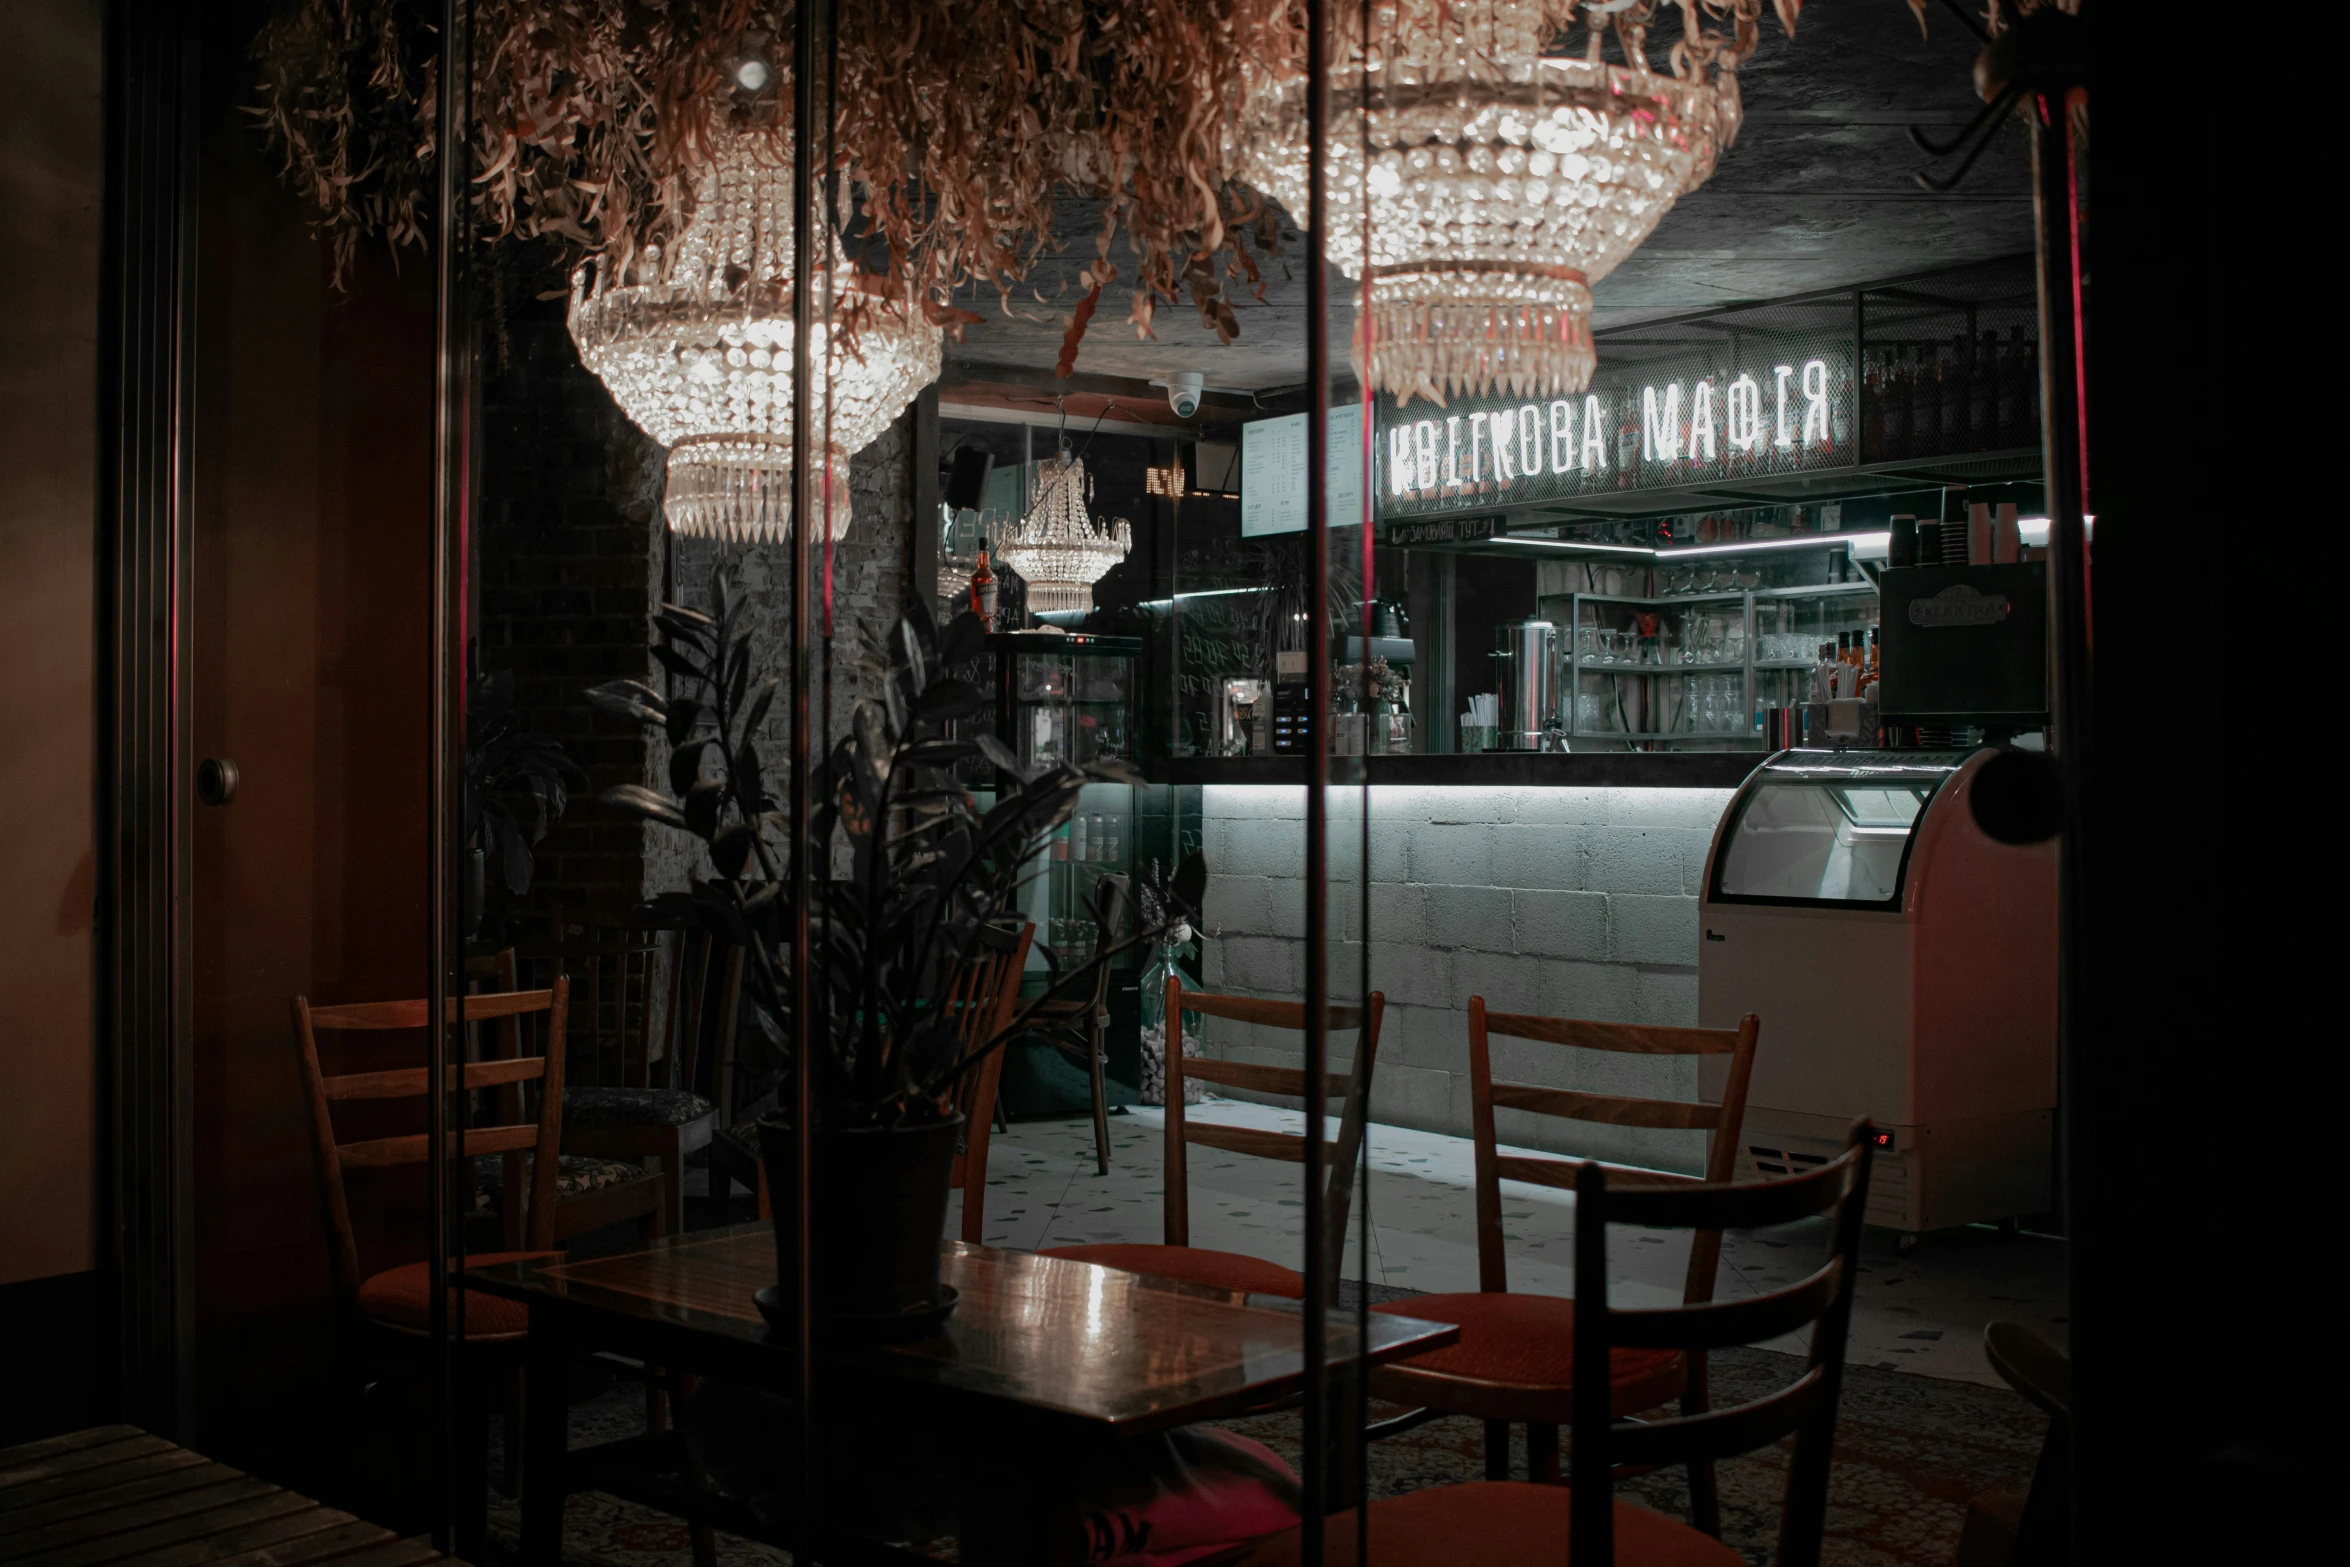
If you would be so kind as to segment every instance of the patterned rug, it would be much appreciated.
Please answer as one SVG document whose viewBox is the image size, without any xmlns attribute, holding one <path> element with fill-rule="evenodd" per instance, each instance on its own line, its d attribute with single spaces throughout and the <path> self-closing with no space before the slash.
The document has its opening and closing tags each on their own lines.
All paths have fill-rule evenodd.
<svg viewBox="0 0 2350 1567">
<path fill-rule="evenodd" d="M 1825 1561 L 1833 1567 L 1950 1567 L 1970 1497 L 1988 1488 L 2026 1486 L 2046 1430 L 2046 1418 L 2008 1391 L 1855 1366 L 1846 1369 L 1830 1486 Z M 581 1567 L 679 1567 L 689 1559 L 685 1525 L 639 1506 L 592 1492 L 569 1499 L 565 1559 Z M 1447 1418 L 1378 1443 L 1372 1450 L 1371 1489 L 1374 1499 L 1483 1477 L 1483 1430 L 1477 1421 Z M 1768 1449 L 1720 1464 L 1723 1537 L 1755 1564 L 1772 1561 L 1785 1477 L 1783 1449 Z M 1715 1352 L 1712 1379 L 1718 1408 L 1785 1386 L 1801 1369 L 1795 1357 L 1751 1348 Z M 573 1406 L 571 1440 L 576 1448 L 635 1434 L 643 1429 L 642 1392 L 626 1387 Z M 1621 1494 L 1676 1518 L 1687 1518 L 1686 1472 L 1670 1470 L 1624 1484 Z M 1290 1412 L 1228 1423 L 1298 1464 L 1299 1415 Z M 786 1554 L 723 1534 L 718 1540 L 721 1567 L 779 1567 Z M 516 1503 L 492 1493 L 492 1537 L 510 1552 L 519 1538 Z M 1513 1474 L 1525 1474 L 1522 1430 L 1513 1444 Z M 1381 1298 L 1408 1292 L 1377 1290 Z"/>
</svg>

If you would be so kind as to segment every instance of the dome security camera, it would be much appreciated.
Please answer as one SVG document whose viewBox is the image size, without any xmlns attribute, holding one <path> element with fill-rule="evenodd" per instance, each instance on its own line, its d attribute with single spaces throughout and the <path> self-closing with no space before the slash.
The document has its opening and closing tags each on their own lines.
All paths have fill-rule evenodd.
<svg viewBox="0 0 2350 1567">
<path fill-rule="evenodd" d="M 1204 389 L 1204 377 L 1201 373 L 1187 372 L 1172 375 L 1166 383 L 1167 399 L 1170 407 L 1177 417 L 1187 419 L 1196 414 L 1201 402 Z"/>
</svg>

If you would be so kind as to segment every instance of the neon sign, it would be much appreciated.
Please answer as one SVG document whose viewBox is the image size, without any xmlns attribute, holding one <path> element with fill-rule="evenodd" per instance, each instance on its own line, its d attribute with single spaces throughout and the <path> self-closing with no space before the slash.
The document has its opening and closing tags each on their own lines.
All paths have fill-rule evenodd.
<svg viewBox="0 0 2350 1567">
<path fill-rule="evenodd" d="M 1679 375 L 1660 365 L 1636 382 L 1551 400 L 1487 399 L 1440 409 L 1421 401 L 1402 407 L 1381 399 L 1374 457 L 1380 517 L 1399 518 L 1453 510 L 1564 500 L 1595 492 L 1666 488 L 1713 480 L 1849 466 L 1856 460 L 1852 355 L 1847 343 L 1817 344 L 1822 351 L 1776 355 L 1725 367 L 1681 363 Z"/>
</svg>

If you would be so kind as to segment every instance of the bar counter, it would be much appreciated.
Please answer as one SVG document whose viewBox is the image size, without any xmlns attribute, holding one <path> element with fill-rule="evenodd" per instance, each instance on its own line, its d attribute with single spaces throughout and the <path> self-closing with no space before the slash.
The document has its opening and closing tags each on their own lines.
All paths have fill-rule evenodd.
<svg viewBox="0 0 2350 1567">
<path fill-rule="evenodd" d="M 1331 783 L 1422 787 L 1453 786 L 1509 788 L 1548 787 L 1735 788 L 1772 753 L 1756 750 L 1702 752 L 1595 752 L 1573 753 L 1497 752 L 1450 754 L 1343 755 L 1331 757 Z M 1145 771 L 1151 781 L 1171 784 L 1302 785 L 1308 781 L 1305 756 L 1173 757 Z"/>
</svg>

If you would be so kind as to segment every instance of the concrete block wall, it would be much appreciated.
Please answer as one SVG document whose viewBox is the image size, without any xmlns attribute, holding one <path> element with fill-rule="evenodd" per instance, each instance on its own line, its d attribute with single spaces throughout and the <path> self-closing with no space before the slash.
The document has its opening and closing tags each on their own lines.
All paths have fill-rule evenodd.
<svg viewBox="0 0 2350 1567">
<path fill-rule="evenodd" d="M 1333 833 L 1331 896 L 1333 986 L 1343 993 L 1362 971 L 1387 1000 L 1371 1104 L 1375 1121 L 1468 1136 L 1467 1003 L 1481 994 L 1491 1009 L 1681 1026 L 1697 1022 L 1698 893 L 1709 844 L 1732 791 L 1652 788 L 1511 789 L 1380 787 L 1371 789 L 1367 868 L 1350 823 Z M 1209 989 L 1294 999 L 1302 993 L 1305 790 L 1270 786 L 1207 786 L 1203 791 L 1204 845 L 1209 864 L 1203 980 Z M 1493 1041 L 1495 1076 L 1538 1085 L 1675 1098 L 1695 1097 L 1692 1061 L 1604 1055 L 1515 1040 Z M 1697 1170 L 1704 1154 L 1699 1134 L 1597 1126 L 1503 1110 L 1496 1126 L 1501 1141 L 1665 1169 Z M 1201 1034 L 1209 1054 L 1293 1066 L 1299 1059 L 1297 1036 L 1207 1019 Z"/>
</svg>

